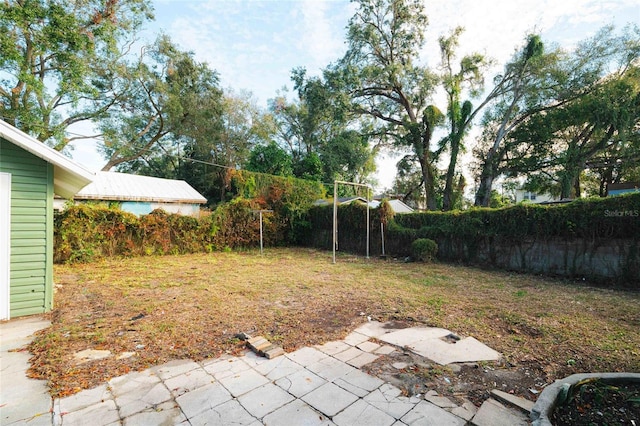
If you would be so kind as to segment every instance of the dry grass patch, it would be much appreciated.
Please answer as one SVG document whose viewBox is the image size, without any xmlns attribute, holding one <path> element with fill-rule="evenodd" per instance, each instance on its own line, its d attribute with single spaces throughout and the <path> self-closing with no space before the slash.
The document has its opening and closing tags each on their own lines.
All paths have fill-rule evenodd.
<svg viewBox="0 0 640 426">
<path fill-rule="evenodd" d="M 396 319 L 446 328 L 464 336 L 473 336 L 504 354 L 509 364 L 533 363 L 539 366 L 547 381 L 578 371 L 640 371 L 640 294 L 573 285 L 562 281 L 444 264 L 402 263 L 342 256 L 334 266 L 328 253 L 304 249 L 270 249 L 261 257 L 257 252 L 223 253 L 118 259 L 83 265 L 59 265 L 55 269 L 57 291 L 51 327 L 41 332 L 31 346 L 33 376 L 48 379 L 53 396 L 61 396 L 94 386 L 109 378 L 178 358 L 202 359 L 240 351 L 242 344 L 234 335 L 240 332 L 264 336 L 288 350 L 342 338 L 370 316 L 381 321 Z M 72 354 L 88 348 L 109 350 L 116 355 L 125 352 L 136 352 L 135 356 L 119 360 L 114 356 L 77 365 Z"/>
</svg>

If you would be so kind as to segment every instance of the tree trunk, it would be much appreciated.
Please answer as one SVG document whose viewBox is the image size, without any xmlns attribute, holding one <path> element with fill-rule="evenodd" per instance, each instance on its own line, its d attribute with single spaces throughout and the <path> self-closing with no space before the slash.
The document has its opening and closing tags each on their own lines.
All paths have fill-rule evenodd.
<svg viewBox="0 0 640 426">
<path fill-rule="evenodd" d="M 431 137 L 431 133 L 428 128 L 420 133 L 417 132 L 413 134 L 415 151 L 418 155 L 425 187 L 426 205 L 428 210 L 437 210 L 437 203 L 435 195 L 435 178 L 431 161 L 430 141 Z"/>
<path fill-rule="evenodd" d="M 443 197 L 443 211 L 450 211 L 453 207 L 453 198 L 454 182 L 455 170 L 457 162 L 457 157 L 459 152 L 460 144 L 460 138 L 456 135 L 451 138 L 451 152 L 449 164 L 447 171 L 446 177 L 445 186 Z"/>
<path fill-rule="evenodd" d="M 494 165 L 496 153 L 492 148 L 487 154 L 481 172 L 479 185 L 476 193 L 474 205 L 478 207 L 488 207 L 490 202 L 493 182 L 496 178 L 496 174 Z"/>
</svg>

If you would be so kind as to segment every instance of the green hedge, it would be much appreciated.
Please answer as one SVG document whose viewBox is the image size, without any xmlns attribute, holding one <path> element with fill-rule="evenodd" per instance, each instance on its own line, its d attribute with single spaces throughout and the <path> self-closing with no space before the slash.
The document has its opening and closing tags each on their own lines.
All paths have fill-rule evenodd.
<svg viewBox="0 0 640 426">
<path fill-rule="evenodd" d="M 338 206 L 338 249 L 341 251 L 366 254 L 367 221 L 366 221 L 367 207 L 364 203 L 354 202 L 349 204 Z M 312 206 L 308 212 L 305 220 L 310 224 L 302 241 L 303 245 L 330 250 L 332 249 L 333 239 L 333 205 Z M 377 208 L 369 208 L 370 222 L 370 253 L 379 254 L 381 250 L 380 223 L 388 224 L 393 217 L 393 213 L 388 203 L 384 202 Z"/>
<path fill-rule="evenodd" d="M 565 204 L 540 205 L 536 204 L 524 204 L 498 209 L 474 209 L 462 212 L 432 212 L 397 215 L 388 227 L 387 242 L 388 252 L 399 257 L 409 255 L 411 243 L 418 238 L 433 239 L 438 245 L 438 258 L 449 261 L 460 261 L 473 264 L 530 272 L 585 278 L 610 284 L 630 285 L 638 290 L 640 283 L 640 194 L 635 193 L 616 197 L 578 200 Z"/>
<path fill-rule="evenodd" d="M 632 236 L 640 237 L 640 194 L 629 194 L 622 196 L 603 198 L 579 199 L 570 203 L 545 205 L 525 203 L 499 209 L 473 209 L 461 212 L 432 212 L 397 215 L 394 219 L 400 227 L 415 230 L 417 236 L 428 238 L 440 237 L 472 238 L 500 236 L 504 238 L 518 240 L 528 237 L 553 237 L 594 239 L 599 238 L 628 238 Z"/>
<path fill-rule="evenodd" d="M 263 237 L 266 245 L 281 245 L 294 244 L 307 237 L 310 227 L 307 217 L 308 210 L 314 201 L 323 197 L 326 191 L 320 183 L 291 178 L 274 176 L 230 170 L 227 175 L 227 184 L 238 196 L 230 202 L 219 205 L 211 214 L 199 219 L 180 215 L 168 214 L 161 209 L 140 217 L 103 204 L 82 204 L 70 207 L 55 216 L 54 247 L 54 262 L 84 262 L 108 256 L 127 256 L 205 252 L 230 248 L 254 247 L 259 245 L 259 220 L 257 210 L 271 210 L 263 215 Z"/>
</svg>

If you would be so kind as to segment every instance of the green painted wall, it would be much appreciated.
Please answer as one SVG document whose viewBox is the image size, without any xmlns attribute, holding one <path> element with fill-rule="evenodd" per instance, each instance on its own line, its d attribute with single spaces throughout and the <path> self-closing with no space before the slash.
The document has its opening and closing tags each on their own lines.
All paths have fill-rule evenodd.
<svg viewBox="0 0 640 426">
<path fill-rule="evenodd" d="M 53 272 L 52 268 L 53 246 L 53 165 L 5 140 L 0 137 L 0 172 L 11 173 L 11 248 L 10 271 L 10 318 L 46 312 L 53 307 Z"/>
</svg>

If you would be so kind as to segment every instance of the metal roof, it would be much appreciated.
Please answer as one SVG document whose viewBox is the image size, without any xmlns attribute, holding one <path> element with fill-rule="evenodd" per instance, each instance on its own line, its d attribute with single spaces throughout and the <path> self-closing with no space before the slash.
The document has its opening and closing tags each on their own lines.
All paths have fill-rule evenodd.
<svg viewBox="0 0 640 426">
<path fill-rule="evenodd" d="M 392 209 L 395 213 L 411 213 L 415 210 L 400 200 L 395 199 L 387 200 L 390 205 Z M 343 197 L 338 199 L 338 204 L 343 205 L 350 204 L 355 201 L 358 201 L 364 204 L 367 203 L 366 199 L 361 197 Z M 329 200 L 325 199 L 315 200 L 314 205 L 319 206 L 332 204 Z M 377 200 L 371 200 L 368 205 L 372 208 L 376 208 L 380 205 L 381 201 Z"/>
<path fill-rule="evenodd" d="M 415 210 L 400 200 L 394 199 L 386 200 L 390 205 L 394 213 L 401 213 L 399 214 L 407 213 L 411 213 Z M 380 201 L 374 200 L 369 203 L 374 208 L 379 206 Z"/>
<path fill-rule="evenodd" d="M 93 182 L 77 193 L 74 199 L 123 201 L 132 201 L 178 203 L 192 203 L 203 204 L 208 200 L 186 182 L 182 180 L 176 180 L 112 172 L 97 172 Z"/>
<path fill-rule="evenodd" d="M 59 152 L 49 147 L 35 138 L 25 133 L 0 119 L 0 136 L 8 141 L 53 165 L 54 173 L 54 193 L 65 198 L 71 198 L 82 188 L 93 180 L 94 174 L 73 161 Z"/>
</svg>

